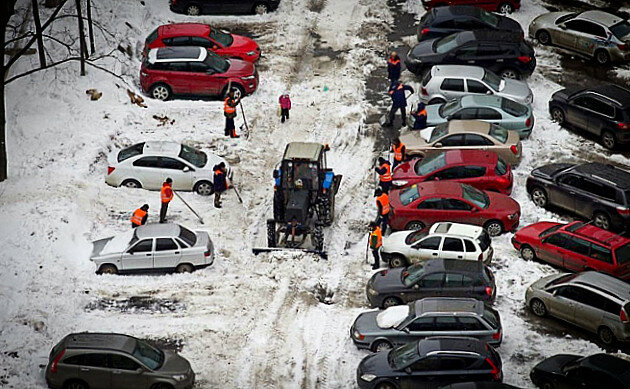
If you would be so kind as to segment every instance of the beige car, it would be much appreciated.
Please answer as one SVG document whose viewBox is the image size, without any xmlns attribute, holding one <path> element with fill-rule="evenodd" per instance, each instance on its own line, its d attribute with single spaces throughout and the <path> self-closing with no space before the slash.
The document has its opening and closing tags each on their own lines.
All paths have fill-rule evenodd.
<svg viewBox="0 0 630 389">
<path fill-rule="evenodd" d="M 481 121 L 471 120 L 452 120 L 446 123 L 437 125 L 432 131 L 428 142 L 420 135 L 420 131 L 410 131 L 399 137 L 406 146 L 407 154 L 411 156 L 423 156 L 439 150 L 460 149 L 474 149 L 489 150 L 495 152 L 508 163 L 513 166 L 518 164 L 522 155 L 522 146 L 518 132 L 505 129 L 497 125 Z"/>
</svg>

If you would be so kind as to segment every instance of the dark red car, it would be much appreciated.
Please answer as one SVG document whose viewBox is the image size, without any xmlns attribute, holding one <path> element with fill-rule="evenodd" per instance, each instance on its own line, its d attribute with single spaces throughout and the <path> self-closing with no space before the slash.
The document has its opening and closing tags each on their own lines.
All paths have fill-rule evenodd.
<svg viewBox="0 0 630 389">
<path fill-rule="evenodd" d="M 495 153 L 490 151 L 476 150 L 449 150 L 422 158 L 414 159 L 396 167 L 393 172 L 393 185 L 399 189 L 410 185 L 428 181 L 453 181 L 468 184 L 478 189 L 497 192 L 510 195 L 513 184 L 513 177 L 510 166 Z"/>
<path fill-rule="evenodd" d="M 505 231 L 514 231 L 519 224 L 520 212 L 520 205 L 508 196 L 502 194 L 478 190 L 469 185 L 448 181 L 418 183 L 401 190 L 393 190 L 389 197 L 393 215 L 390 213 L 390 225 L 393 230 L 410 230 L 423 229 L 437 222 L 455 222 L 483 226 L 491 236 L 496 236 Z"/>
<path fill-rule="evenodd" d="M 596 270 L 626 280 L 630 280 L 630 239 L 616 234 L 587 223 L 578 221 L 567 224 L 552 222 L 539 222 L 523 228 L 516 233 L 512 240 L 514 247 L 519 250 L 522 257 L 527 260 L 538 259 L 571 271 L 578 272 L 588 270 Z"/>
<path fill-rule="evenodd" d="M 521 0 L 422 0 L 422 3 L 425 9 L 429 9 L 433 7 L 457 5 L 471 5 L 479 7 L 489 12 L 510 13 L 520 8 L 521 4 Z"/>
<path fill-rule="evenodd" d="M 140 81 L 143 91 L 152 97 L 161 100 L 168 100 L 174 95 L 214 95 L 225 96 L 229 84 L 237 97 L 252 93 L 258 88 L 258 74 L 253 63 L 234 59 L 226 59 L 200 47 L 183 46 L 181 47 L 164 47 L 150 50 L 148 54 L 143 60 L 140 72 Z"/>
<path fill-rule="evenodd" d="M 168 46 L 199 46 L 204 47 L 223 57 L 239 59 L 250 62 L 256 62 L 261 55 L 261 51 L 257 43 L 253 40 L 243 36 L 231 34 L 212 27 L 210 25 L 198 23 L 178 23 L 176 24 L 162 25 L 156 29 L 146 38 L 143 55 L 147 55 L 150 49 Z"/>
</svg>

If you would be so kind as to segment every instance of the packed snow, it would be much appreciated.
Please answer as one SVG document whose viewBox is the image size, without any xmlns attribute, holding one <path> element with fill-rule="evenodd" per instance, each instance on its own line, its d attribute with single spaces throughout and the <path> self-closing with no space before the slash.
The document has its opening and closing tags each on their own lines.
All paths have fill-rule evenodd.
<svg viewBox="0 0 630 389">
<path fill-rule="evenodd" d="M 402 323 L 409 313 L 410 307 L 407 305 L 400 306 L 396 306 L 388 308 L 381 312 L 377 316 L 377 325 L 381 328 L 385 329 L 390 328 L 397 326 Z"/>
</svg>

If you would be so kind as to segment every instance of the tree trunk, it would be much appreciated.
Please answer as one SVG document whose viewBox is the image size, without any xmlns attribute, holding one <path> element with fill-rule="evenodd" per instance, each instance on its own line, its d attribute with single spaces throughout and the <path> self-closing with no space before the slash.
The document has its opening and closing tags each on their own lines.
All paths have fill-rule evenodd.
<svg viewBox="0 0 630 389">
<path fill-rule="evenodd" d="M 8 163 L 6 143 L 6 128 L 5 85 L 4 81 L 6 77 L 7 69 L 5 65 L 5 44 L 7 24 L 14 11 L 14 7 L 16 0 L 4 0 L 0 10 L 0 94 L 0 182 L 6 180 L 8 176 Z"/>
<path fill-rule="evenodd" d="M 79 35 L 80 53 L 80 57 L 81 59 L 80 64 L 81 72 L 81 76 L 85 76 L 85 59 L 87 55 L 87 44 L 86 46 L 84 27 L 82 14 L 81 7 L 81 0 L 76 0 L 76 5 L 78 20 Z"/>
<path fill-rule="evenodd" d="M 90 51 L 91 55 L 94 55 L 95 51 L 95 46 L 93 30 L 92 18 L 91 11 L 92 10 L 91 3 L 92 0 L 87 0 L 86 3 L 86 9 L 88 25 L 88 31 L 90 46 Z"/>
<path fill-rule="evenodd" d="M 42 29 L 39 15 L 38 0 L 32 0 L 32 8 L 34 20 L 36 36 L 37 38 L 37 42 L 40 65 L 41 68 L 46 68 L 46 59 L 44 49 L 42 33 Z"/>
</svg>

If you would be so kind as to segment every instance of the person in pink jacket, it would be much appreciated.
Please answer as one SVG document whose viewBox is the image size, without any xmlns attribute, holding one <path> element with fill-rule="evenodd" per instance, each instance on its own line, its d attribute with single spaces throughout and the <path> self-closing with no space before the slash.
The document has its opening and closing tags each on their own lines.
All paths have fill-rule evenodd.
<svg viewBox="0 0 630 389">
<path fill-rule="evenodd" d="M 288 92 L 285 91 L 279 98 L 279 102 L 281 110 L 281 122 L 284 123 L 286 119 L 287 121 L 289 118 L 289 112 L 291 108 L 291 101 Z"/>
</svg>

